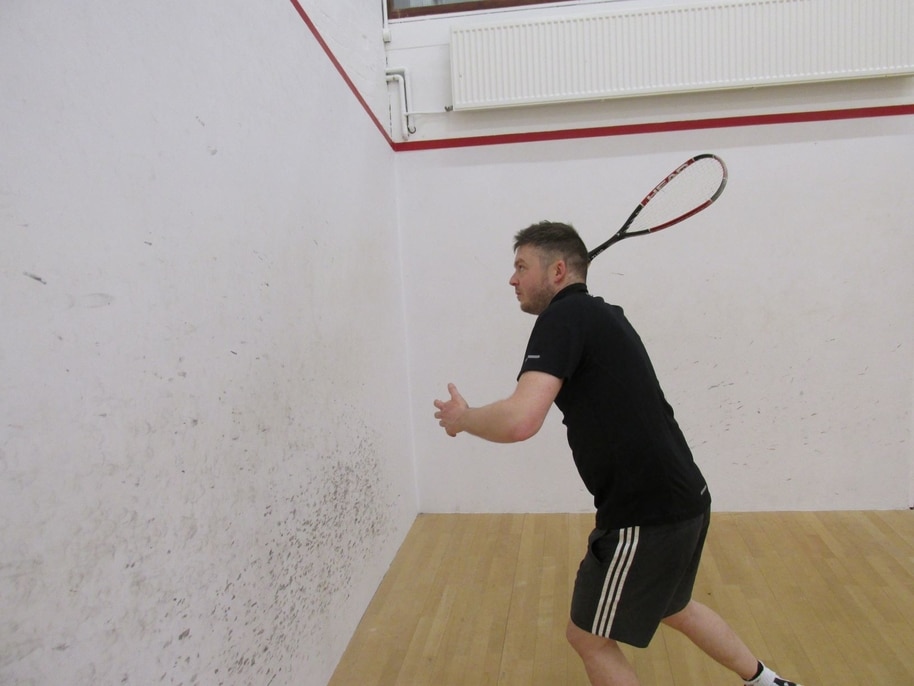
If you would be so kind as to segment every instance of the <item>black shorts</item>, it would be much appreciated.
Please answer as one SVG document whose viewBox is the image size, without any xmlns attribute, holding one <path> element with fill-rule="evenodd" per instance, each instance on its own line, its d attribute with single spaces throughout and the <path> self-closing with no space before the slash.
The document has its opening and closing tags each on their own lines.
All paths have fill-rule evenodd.
<svg viewBox="0 0 914 686">
<path fill-rule="evenodd" d="M 683 610 L 690 600 L 710 520 L 710 510 L 703 515 L 685 521 L 667 525 L 631 527 L 619 530 L 594 530 L 589 537 L 587 553 L 578 570 L 571 607 L 571 619 L 576 626 L 591 633 L 642 648 L 649 644 L 662 619 Z"/>
</svg>

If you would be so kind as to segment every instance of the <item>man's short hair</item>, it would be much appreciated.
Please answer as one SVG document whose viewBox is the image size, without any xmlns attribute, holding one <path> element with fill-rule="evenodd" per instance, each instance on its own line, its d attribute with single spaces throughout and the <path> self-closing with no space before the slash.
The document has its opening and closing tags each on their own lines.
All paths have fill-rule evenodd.
<svg viewBox="0 0 914 686">
<path fill-rule="evenodd" d="M 514 238 L 514 251 L 523 246 L 529 245 L 538 248 L 548 261 L 563 259 L 570 272 L 586 280 L 589 263 L 588 251 L 582 239 L 571 225 L 565 223 L 548 221 L 541 221 L 517 232 Z"/>
</svg>

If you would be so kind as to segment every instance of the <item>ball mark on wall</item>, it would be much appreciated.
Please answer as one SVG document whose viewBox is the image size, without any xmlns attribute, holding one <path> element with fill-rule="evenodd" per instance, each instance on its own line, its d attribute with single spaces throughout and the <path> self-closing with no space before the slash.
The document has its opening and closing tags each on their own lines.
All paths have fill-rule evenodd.
<svg viewBox="0 0 914 686">
<path fill-rule="evenodd" d="M 295 464 L 295 470 L 271 470 L 271 501 L 264 503 L 256 518 L 262 536 L 235 581 L 226 584 L 211 615 L 229 625 L 224 657 L 225 670 L 230 675 L 264 679 L 309 662 L 322 648 L 328 627 L 350 599 L 354 585 L 360 582 L 364 560 L 370 560 L 389 537 L 397 500 L 380 453 L 378 432 L 364 424 L 354 407 L 331 413 L 335 424 L 308 440 L 297 439 L 286 457 L 286 464 Z"/>
</svg>

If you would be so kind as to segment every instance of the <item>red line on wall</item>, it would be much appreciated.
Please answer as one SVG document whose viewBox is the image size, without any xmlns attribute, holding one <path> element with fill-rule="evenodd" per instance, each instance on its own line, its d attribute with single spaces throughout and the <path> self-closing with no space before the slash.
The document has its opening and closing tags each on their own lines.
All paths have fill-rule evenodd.
<svg viewBox="0 0 914 686">
<path fill-rule="evenodd" d="M 390 145 L 395 149 L 395 144 L 387 130 L 377 118 L 357 88 L 320 34 L 308 15 L 297 0 L 289 0 L 335 68 L 367 114 L 372 121 Z"/>
<path fill-rule="evenodd" d="M 411 151 L 508 144 L 656 133 L 719 128 L 727 128 L 792 123 L 801 123 L 907 115 L 914 115 L 914 104 L 772 114 L 765 114 L 677 121 L 611 126 L 564 130 L 532 132 L 422 141 L 393 142 L 395 151 Z"/>
<path fill-rule="evenodd" d="M 297 0 L 290 0 L 324 52 L 375 125 L 395 152 L 415 151 L 523 143 L 681 131 L 794 123 L 802 123 L 908 115 L 914 114 L 914 104 L 909 104 L 829 110 L 751 115 L 676 121 L 532 132 L 401 142 L 394 141 L 386 128 L 382 125 L 319 33 L 317 29 Z"/>
</svg>

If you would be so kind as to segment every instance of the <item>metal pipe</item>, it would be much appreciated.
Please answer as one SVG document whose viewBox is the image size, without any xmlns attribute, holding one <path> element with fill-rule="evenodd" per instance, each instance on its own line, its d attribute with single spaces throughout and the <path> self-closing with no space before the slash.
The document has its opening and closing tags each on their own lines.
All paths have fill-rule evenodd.
<svg viewBox="0 0 914 686">
<path fill-rule="evenodd" d="M 399 74 L 388 73 L 386 77 L 387 83 L 396 82 L 398 85 L 398 89 L 400 105 L 401 131 L 404 138 L 408 138 L 410 133 L 415 133 L 415 127 L 410 128 L 408 119 L 405 83 L 404 77 Z"/>
<path fill-rule="evenodd" d="M 400 67 L 388 68 L 386 72 L 388 82 L 393 81 L 397 81 L 399 85 L 401 93 L 401 115 L 403 119 L 404 131 L 405 136 L 416 133 L 416 127 L 411 124 L 411 117 L 416 114 L 433 114 L 427 113 L 414 112 L 409 109 L 412 98 L 410 80 L 406 68 Z"/>
</svg>

